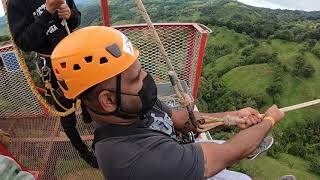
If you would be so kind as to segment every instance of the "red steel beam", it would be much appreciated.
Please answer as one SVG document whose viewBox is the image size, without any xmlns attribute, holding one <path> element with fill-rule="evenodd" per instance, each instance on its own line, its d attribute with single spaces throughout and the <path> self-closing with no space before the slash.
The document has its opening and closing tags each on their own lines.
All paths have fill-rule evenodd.
<svg viewBox="0 0 320 180">
<path fill-rule="evenodd" d="M 109 13 L 108 0 L 101 0 L 101 8 L 103 23 L 105 26 L 111 26 L 109 15 Z"/>
<path fill-rule="evenodd" d="M 203 60 L 205 51 L 206 43 L 207 43 L 208 33 L 203 33 L 201 38 L 201 42 L 200 46 L 199 51 L 198 63 L 196 73 L 194 85 L 193 94 L 194 99 L 196 99 L 198 94 L 198 89 L 200 81 L 200 80 L 202 69 Z"/>
</svg>

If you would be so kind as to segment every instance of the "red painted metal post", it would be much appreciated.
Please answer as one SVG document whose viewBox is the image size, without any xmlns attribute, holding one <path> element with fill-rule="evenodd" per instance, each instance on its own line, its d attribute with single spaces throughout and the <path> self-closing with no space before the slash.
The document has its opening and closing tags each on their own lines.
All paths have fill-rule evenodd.
<svg viewBox="0 0 320 180">
<path fill-rule="evenodd" d="M 193 73 L 192 71 L 196 68 L 193 68 L 193 64 L 195 60 L 194 56 L 195 40 L 195 30 L 193 30 L 188 36 L 188 53 L 187 58 L 185 64 L 185 70 L 184 75 L 186 80 L 189 87 L 193 86 L 192 81 L 193 80 L 192 77 Z"/>
<path fill-rule="evenodd" d="M 203 33 L 203 34 L 201 38 L 201 42 L 200 46 L 199 51 L 198 63 L 196 73 L 194 85 L 193 94 L 194 99 L 196 99 L 198 94 L 198 89 L 200 81 L 201 74 L 203 61 L 204 56 L 205 52 L 206 42 L 207 44 L 208 33 Z"/>
<path fill-rule="evenodd" d="M 103 23 L 105 26 L 111 26 L 109 15 L 108 0 L 101 0 L 101 8 Z"/>
</svg>

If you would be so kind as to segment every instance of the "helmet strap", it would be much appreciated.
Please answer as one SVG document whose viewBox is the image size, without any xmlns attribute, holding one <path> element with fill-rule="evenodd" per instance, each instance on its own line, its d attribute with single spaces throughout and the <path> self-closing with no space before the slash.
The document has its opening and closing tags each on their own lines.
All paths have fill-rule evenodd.
<svg viewBox="0 0 320 180">
<path fill-rule="evenodd" d="M 110 113 L 100 112 L 96 111 L 89 107 L 86 107 L 96 114 L 103 116 L 114 116 L 119 117 L 123 119 L 131 119 L 142 116 L 138 114 L 129 114 L 121 110 L 121 74 L 118 74 L 116 77 L 116 107 L 117 105 L 116 110 Z"/>
</svg>

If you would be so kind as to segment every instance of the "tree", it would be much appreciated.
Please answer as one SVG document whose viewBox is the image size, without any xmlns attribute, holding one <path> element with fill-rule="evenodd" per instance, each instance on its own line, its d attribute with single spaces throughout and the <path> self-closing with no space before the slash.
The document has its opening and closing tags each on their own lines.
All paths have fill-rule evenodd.
<svg viewBox="0 0 320 180">
<path fill-rule="evenodd" d="M 317 40 L 313 39 L 309 39 L 305 42 L 307 42 L 307 45 L 310 50 L 311 48 L 312 50 L 313 46 L 314 48 L 317 42 Z"/>
<path fill-rule="evenodd" d="M 319 58 L 320 58 L 320 48 L 313 48 L 311 52 Z"/>
<path fill-rule="evenodd" d="M 309 64 L 308 64 L 304 66 L 302 70 L 302 76 L 306 78 L 309 78 L 313 76 L 315 72 L 315 70 L 313 66 Z"/>
<path fill-rule="evenodd" d="M 267 94 L 271 96 L 272 96 L 273 100 L 273 104 L 276 104 L 276 100 L 275 97 L 280 95 L 282 91 L 283 87 L 281 82 L 275 82 L 273 83 L 268 87 L 266 89 Z"/>
<path fill-rule="evenodd" d="M 0 36 L 0 44 L 3 44 L 1 43 L 6 42 L 10 40 L 9 36 L 5 36 L 7 35 L 3 36 Z"/>
<path fill-rule="evenodd" d="M 299 77 L 309 78 L 313 76 L 315 72 L 315 68 L 310 64 L 306 64 L 306 62 L 303 56 L 298 56 L 295 62 L 293 71 L 292 72 L 294 76 L 298 77 L 301 76 Z"/>
<path fill-rule="evenodd" d="M 313 157 L 311 160 L 311 164 L 309 165 L 309 169 L 313 172 L 320 174 L 320 158 L 319 156 L 317 157 Z"/>
<path fill-rule="evenodd" d="M 292 72 L 294 76 L 299 76 L 303 70 L 303 68 L 306 62 L 305 61 L 304 57 L 300 55 L 296 58 L 296 60 L 294 64 L 294 68 Z"/>
</svg>

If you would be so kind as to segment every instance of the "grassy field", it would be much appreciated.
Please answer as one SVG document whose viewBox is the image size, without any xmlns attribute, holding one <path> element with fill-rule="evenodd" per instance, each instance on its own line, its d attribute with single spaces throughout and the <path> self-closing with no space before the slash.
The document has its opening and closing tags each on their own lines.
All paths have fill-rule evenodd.
<svg viewBox="0 0 320 180">
<path fill-rule="evenodd" d="M 271 67 L 269 65 L 265 64 L 257 64 L 259 65 L 254 65 L 239 67 L 234 69 L 230 71 L 226 74 L 222 78 L 225 83 L 225 85 L 231 89 L 245 92 L 245 93 L 250 95 L 265 94 L 265 90 L 267 87 L 272 81 L 272 76 L 273 72 Z"/>
<path fill-rule="evenodd" d="M 255 53 L 264 50 L 278 53 L 278 57 L 281 62 L 286 65 L 289 71 L 283 78 L 283 93 L 277 98 L 279 107 L 284 107 L 320 98 L 320 60 L 314 55 L 308 52 L 305 53 L 304 57 L 307 63 L 311 64 L 316 70 L 316 71 L 313 77 L 308 79 L 304 78 L 298 78 L 292 77 L 291 72 L 292 71 L 295 59 L 299 54 L 299 50 L 303 48 L 303 45 L 295 43 L 278 40 L 272 40 L 272 44 L 269 44 L 264 41 L 260 41 L 260 46 L 255 49 Z M 258 95 L 263 95 L 264 99 L 268 104 L 262 108 L 262 112 L 272 105 L 272 97 L 266 94 L 266 89 L 272 82 L 272 76 L 274 72 L 271 65 L 267 64 L 254 64 L 235 68 L 225 74 L 222 78 L 226 86 L 230 89 L 239 91 L 253 96 Z M 217 43 L 224 38 L 226 44 L 233 42 L 232 45 L 233 52 L 229 54 L 213 60 L 209 64 L 204 67 L 203 74 L 205 75 L 212 71 L 219 71 L 226 67 L 229 67 L 239 62 L 240 52 L 241 54 L 241 48 L 237 47 L 240 42 L 245 43 L 249 41 L 247 35 L 238 34 L 228 30 L 223 31 L 221 27 L 217 31 L 218 34 L 209 40 L 209 44 Z M 306 120 L 320 116 L 319 106 L 315 106 L 310 108 L 288 113 L 283 124 L 286 125 L 289 123 L 296 121 Z"/>
<path fill-rule="evenodd" d="M 287 175 L 294 175 L 299 180 L 320 180 L 320 175 L 315 174 L 308 171 L 307 167 L 309 166 L 309 163 L 299 158 L 286 154 L 281 154 L 278 159 L 274 159 L 270 157 L 266 156 L 260 157 L 252 161 L 246 160 L 237 165 L 237 169 L 241 169 L 247 172 L 253 179 L 258 180 L 278 180 L 280 176 Z"/>
<path fill-rule="evenodd" d="M 277 99 L 279 107 L 284 107 L 320 98 L 320 59 L 308 51 L 303 55 L 307 63 L 312 65 L 316 71 L 312 78 L 298 78 L 292 76 L 292 72 L 296 58 L 300 54 L 305 45 L 276 39 L 271 41 L 261 40 L 257 40 L 259 44 L 257 47 L 252 46 L 252 41 L 247 35 L 239 34 L 221 27 L 218 28 L 214 27 L 215 35 L 209 38 L 207 52 L 207 63 L 203 69 L 203 76 L 210 79 L 210 73 L 222 71 L 229 67 L 235 67 L 225 72 L 221 78 L 225 86 L 229 89 L 242 92 L 250 96 L 262 95 L 266 105 L 259 110 L 263 112 L 272 105 L 272 97 L 266 93 L 266 88 L 273 82 L 275 70 L 274 65 L 268 64 L 255 64 L 238 67 L 240 60 L 242 50 L 247 47 L 253 48 L 253 54 L 261 52 L 277 53 L 279 61 L 286 66 L 288 70 L 282 78 L 283 90 L 281 94 Z M 309 162 L 294 156 L 286 154 L 281 154 L 278 159 L 274 159 L 268 156 L 261 157 L 253 161 L 244 161 L 237 165 L 235 169 L 244 172 L 248 174 L 257 180 L 271 180 L 276 179 L 284 175 L 290 174 L 295 175 L 298 179 L 315 180 L 319 180 L 320 176 L 313 173 L 308 170 Z M 292 123 L 300 121 L 306 121 L 320 117 L 319 105 L 287 113 L 285 118 L 280 124 L 280 129 L 284 129 Z M 229 53 L 220 57 L 213 57 L 212 53 L 210 49 L 220 44 L 218 43 L 228 44 L 226 45 L 233 50 Z"/>
</svg>

